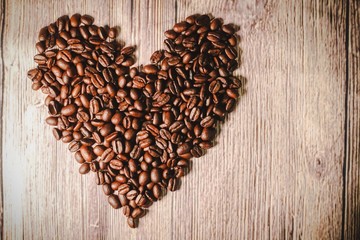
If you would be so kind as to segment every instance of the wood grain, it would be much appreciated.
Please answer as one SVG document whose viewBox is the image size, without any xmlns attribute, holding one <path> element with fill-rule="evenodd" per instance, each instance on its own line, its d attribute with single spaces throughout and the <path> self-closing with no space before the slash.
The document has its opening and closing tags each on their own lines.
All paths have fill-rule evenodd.
<svg viewBox="0 0 360 240">
<path fill-rule="evenodd" d="M 352 0 L 349 5 L 349 14 L 348 19 L 349 23 L 348 40 L 348 59 L 347 63 L 348 73 L 348 84 L 347 88 L 348 93 L 347 98 L 347 120 L 346 124 L 347 136 L 345 140 L 346 142 L 346 167 L 345 171 L 346 177 L 345 193 L 346 193 L 344 213 L 344 239 L 360 239 L 360 157 L 359 153 L 360 149 L 360 86 L 360 80 L 359 76 L 360 66 L 360 31 L 360 1 Z"/>
<path fill-rule="evenodd" d="M 360 220 L 359 109 L 359 4 L 357 0 L 343 1 L 296 1 L 290 0 L 202 1 L 177 0 L 171 1 L 101 0 L 65 1 L 3 0 L 0 10 L 0 30 L 2 37 L 0 57 L 3 62 L 0 71 L 0 109 L 3 113 L 0 152 L 2 159 L 4 221 L 2 239 L 243 239 L 359 239 Z M 137 45 L 137 65 L 148 63 L 152 52 L 163 47 L 163 32 L 190 14 L 208 13 L 240 26 L 241 67 L 235 73 L 245 81 L 245 90 L 235 110 L 221 127 L 216 146 L 202 158 L 193 160 L 191 173 L 183 179 L 180 191 L 167 194 L 163 199 L 153 205 L 136 230 L 128 228 L 121 210 L 114 210 L 109 206 L 101 188 L 95 185 L 92 175 L 80 176 L 78 166 L 63 143 L 55 143 L 50 128 L 44 124 L 47 113 L 42 94 L 31 90 L 31 85 L 26 76 L 27 70 L 35 66 L 32 59 L 38 30 L 62 14 L 85 13 L 95 16 L 95 23 L 121 27 L 119 39 L 127 45 Z"/>
<path fill-rule="evenodd" d="M 0 60 L 1 64 L 0 69 L 0 116 L 3 116 L 3 93 L 4 85 L 3 87 L 4 79 L 4 64 L 3 55 L 4 57 L 3 48 L 4 24 L 5 0 L 4 2 L 4 0 L 0 2 L 0 56 Z M 2 187 L 3 179 L 3 157 L 2 159 L 3 153 L 3 149 L 2 151 L 3 145 L 3 136 L 2 131 L 3 121 L 1 117 L 0 120 L 0 236 L 3 236 L 3 231 L 4 225 L 3 227 L 4 217 L 3 219 L 4 211 L 3 190 L 3 185 Z"/>
</svg>

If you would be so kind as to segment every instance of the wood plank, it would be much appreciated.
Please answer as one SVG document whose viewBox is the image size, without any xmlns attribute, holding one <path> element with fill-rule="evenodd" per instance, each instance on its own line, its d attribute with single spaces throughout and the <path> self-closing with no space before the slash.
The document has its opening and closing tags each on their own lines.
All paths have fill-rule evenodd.
<svg viewBox="0 0 360 240">
<path fill-rule="evenodd" d="M 144 65 L 151 62 L 149 60 L 152 53 L 156 50 L 163 48 L 163 42 L 164 38 L 163 33 L 167 29 L 171 28 L 175 20 L 175 11 L 173 11 L 175 5 L 175 1 L 153 1 L 147 0 L 145 1 L 114 1 L 112 9 L 112 22 L 119 25 L 121 29 L 119 39 L 124 42 L 126 46 L 132 45 L 136 45 L 135 57 L 137 61 L 134 66 Z M 151 206 L 145 217 L 140 219 L 139 227 L 137 230 L 129 229 L 126 223 L 126 218 L 122 215 L 122 210 L 112 212 L 108 214 L 106 208 L 104 214 L 104 218 L 110 215 L 112 223 L 116 223 L 117 228 L 111 227 L 105 237 L 109 239 L 113 239 L 120 235 L 135 239 L 172 239 L 172 229 L 170 224 L 166 224 L 172 221 L 171 207 L 173 199 L 172 194 L 169 194 L 160 201 Z M 127 9 L 120 13 L 118 9 Z"/>
<path fill-rule="evenodd" d="M 44 99 L 44 94 L 32 92 L 29 80 L 25 78 L 27 70 L 35 66 L 31 58 L 36 52 L 34 46 L 39 29 L 45 25 L 56 20 L 58 16 L 65 13 L 66 5 L 61 8 L 54 7 L 53 2 L 45 1 L 26 2 L 22 1 L 7 1 L 7 18 L 5 44 L 6 61 L 4 65 L 9 66 L 6 70 L 5 95 L 5 101 L 4 110 L 9 111 L 9 115 L 4 121 L 4 135 L 7 140 L 5 147 L 6 170 L 4 174 L 5 184 L 5 198 L 8 204 L 5 209 L 6 224 L 11 226 L 5 228 L 5 238 L 43 238 L 47 239 L 67 233 L 69 237 L 77 236 L 82 237 L 82 224 L 78 224 L 80 217 L 72 217 L 81 214 L 81 207 L 72 207 L 72 204 L 81 202 L 81 198 L 71 194 L 63 194 L 66 190 L 71 192 L 72 187 L 78 191 L 81 187 L 81 178 L 78 174 L 76 166 L 64 144 L 55 142 L 51 133 L 51 128 L 43 124 L 48 113 L 43 103 Z"/>
<path fill-rule="evenodd" d="M 242 67 L 236 74 L 245 76 L 248 80 L 246 94 L 241 98 L 236 110 L 224 125 L 218 138 L 218 145 L 204 157 L 194 161 L 193 170 L 184 180 L 173 208 L 174 219 L 183 219 L 184 224 L 173 221 L 174 235 L 181 239 L 187 238 L 204 239 L 216 238 L 221 239 L 274 239 L 302 238 L 306 239 L 337 238 L 341 237 L 342 176 L 344 123 L 345 71 L 345 5 L 333 2 L 291 1 L 224 2 L 178 1 L 178 21 L 192 13 L 207 13 L 224 18 L 224 22 L 233 22 L 241 26 Z"/>
<path fill-rule="evenodd" d="M 4 74 L 4 69 L 3 48 L 4 44 L 3 44 L 5 12 L 5 0 L 2 0 L 0 3 L 1 4 L 0 9 L 0 60 L 1 64 L 0 69 L 0 116 L 3 116 L 3 85 L 5 77 Z M 3 136 L 2 132 L 3 126 L 3 121 L 1 117 L 0 120 L 0 236 L 3 236 L 4 226 L 4 211 L 3 190 L 3 156 L 3 148 L 2 150 L 3 144 Z"/>
<path fill-rule="evenodd" d="M 0 13 L 5 15 L 3 46 L 4 68 L 0 97 L 0 109 L 3 108 L 2 138 L 7 140 L 1 143 L 3 162 L 4 239 L 76 239 L 290 239 L 317 239 L 340 238 L 342 230 L 342 205 L 345 124 L 347 128 L 346 183 L 346 196 L 344 236 L 354 239 L 359 236 L 359 168 L 358 81 L 359 21 L 358 2 L 350 4 L 350 21 L 354 26 L 350 32 L 349 65 L 349 85 L 346 91 L 345 31 L 346 1 L 296 1 L 292 0 L 274 1 L 191 1 L 185 0 L 163 1 L 99 1 L 62 1 L 6 0 L 5 10 Z M 61 15 L 77 12 L 93 15 L 97 24 L 119 25 L 121 29 L 119 38 L 128 45 L 137 44 L 137 64 L 147 63 L 152 52 L 162 47 L 163 33 L 178 21 L 193 13 L 208 13 L 240 26 L 242 65 L 236 74 L 247 78 L 246 92 L 240 100 L 234 113 L 230 115 L 217 138 L 217 145 L 202 158 L 193 160 L 192 172 L 183 179 L 181 190 L 169 194 L 150 208 L 147 216 L 141 219 L 139 229 L 129 229 L 121 210 L 114 210 L 109 206 L 101 188 L 95 185 L 92 176 L 79 176 L 78 166 L 62 142 L 55 143 L 50 128 L 43 123 L 48 113 L 43 103 L 44 95 L 32 91 L 29 80 L 25 80 L 27 70 L 35 66 L 32 60 L 38 30 Z M 348 118 L 345 122 L 345 92 L 348 91 Z"/>
<path fill-rule="evenodd" d="M 344 239 L 360 239 L 360 154 L 360 100 L 360 80 L 359 76 L 360 62 L 360 41 L 360 2 L 355 0 L 350 0 L 349 3 L 348 40 L 348 83 L 347 111 L 346 132 L 347 130 L 346 143 L 346 167 L 345 172 L 346 174 L 344 220 Z"/>
</svg>

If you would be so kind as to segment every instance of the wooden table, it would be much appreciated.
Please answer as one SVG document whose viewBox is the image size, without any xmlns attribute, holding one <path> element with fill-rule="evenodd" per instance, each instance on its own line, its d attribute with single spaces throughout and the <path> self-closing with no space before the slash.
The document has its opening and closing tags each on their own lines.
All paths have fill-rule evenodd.
<svg viewBox="0 0 360 240">
<path fill-rule="evenodd" d="M 0 81 L 1 142 L 0 147 L 2 165 L 1 228 L 3 239 L 240 239 L 360 239 L 360 105 L 359 56 L 360 1 L 356 0 L 310 1 L 282 0 L 234 1 L 99 1 L 41 1 L 2 0 L 0 7 L 1 54 Z M 31 82 L 26 78 L 27 70 L 35 66 L 32 58 L 36 51 L 34 47 L 39 29 L 64 14 L 87 13 L 95 17 L 95 23 L 121 26 L 120 38 L 128 45 L 137 44 L 138 64 L 147 63 L 152 52 L 163 47 L 163 32 L 172 27 L 174 23 L 193 13 L 208 13 L 240 26 L 241 67 L 235 73 L 247 79 L 246 90 L 234 111 L 223 126 L 216 145 L 204 157 L 194 160 L 191 173 L 185 177 L 180 190 L 165 196 L 163 200 L 153 205 L 136 230 L 128 228 L 121 211 L 114 210 L 109 206 L 101 188 L 95 185 L 92 177 L 78 175 L 78 166 L 64 144 L 54 141 L 50 127 L 44 124 L 47 113 L 42 94 L 31 90 Z"/>
</svg>

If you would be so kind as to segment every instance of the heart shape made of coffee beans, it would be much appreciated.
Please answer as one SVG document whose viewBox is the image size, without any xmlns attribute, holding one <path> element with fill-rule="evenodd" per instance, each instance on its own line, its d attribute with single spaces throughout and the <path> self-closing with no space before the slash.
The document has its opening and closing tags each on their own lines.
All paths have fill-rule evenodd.
<svg viewBox="0 0 360 240">
<path fill-rule="evenodd" d="M 28 76 L 32 81 L 32 89 L 41 91 L 47 95 L 45 102 L 50 115 L 45 121 L 52 126 L 55 138 L 69 144 L 68 147 L 80 164 L 79 173 L 85 174 L 91 171 L 96 174 L 96 184 L 101 185 L 110 205 L 115 209 L 122 208 L 130 227 L 137 227 L 139 217 L 144 216 L 146 208 L 163 196 L 167 190 L 174 191 L 178 188 L 180 178 L 188 172 L 190 158 L 202 156 L 206 149 L 212 148 L 218 122 L 224 120 L 227 114 L 234 109 L 241 85 L 241 81 L 231 74 L 238 67 L 236 46 L 237 42 L 233 25 L 223 24 L 220 18 L 212 18 L 207 15 L 193 15 L 180 22 L 176 23 L 172 29 L 165 32 L 165 44 L 167 49 L 155 51 L 150 58 L 151 64 L 138 67 L 131 67 L 135 62 L 133 57 L 134 47 L 123 47 L 115 40 L 117 29 L 93 25 L 94 19 L 88 15 L 75 14 L 70 17 L 65 15 L 40 30 L 36 48 L 39 53 L 34 57 L 37 67 L 28 71 Z"/>
</svg>

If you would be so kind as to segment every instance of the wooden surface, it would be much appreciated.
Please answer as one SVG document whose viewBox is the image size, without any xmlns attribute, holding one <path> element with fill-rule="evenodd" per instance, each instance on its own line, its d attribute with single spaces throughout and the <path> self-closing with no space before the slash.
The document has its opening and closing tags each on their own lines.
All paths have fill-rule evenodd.
<svg viewBox="0 0 360 240">
<path fill-rule="evenodd" d="M 285 0 L 281 1 L 182 1 L 99 1 L 2 0 L 0 7 L 1 46 L 0 51 L 0 100 L 1 126 L 0 145 L 2 182 L 0 200 L 0 223 L 3 239 L 239 239 L 360 239 L 360 83 L 359 79 L 360 35 L 360 4 L 358 0 L 338 1 Z M 27 70 L 35 66 L 32 60 L 35 50 L 34 46 L 39 29 L 64 14 L 71 14 L 76 12 L 86 13 L 95 17 L 96 24 L 116 25 L 121 27 L 120 39 L 128 45 L 137 45 L 138 64 L 147 63 L 152 52 L 163 47 L 163 32 L 172 27 L 174 23 L 193 13 L 208 13 L 240 26 L 241 67 L 235 72 L 247 79 L 246 90 L 233 113 L 222 127 L 215 146 L 203 157 L 193 161 L 192 171 L 183 180 L 181 190 L 166 195 L 163 200 L 153 205 L 148 213 L 141 221 L 138 229 L 128 229 L 121 211 L 110 208 L 100 187 L 95 186 L 92 176 L 78 174 L 78 166 L 64 144 L 55 142 L 49 127 L 44 124 L 47 113 L 42 93 L 32 91 L 30 82 L 26 77 Z"/>
</svg>

